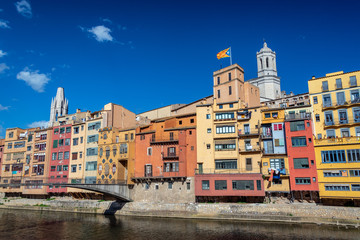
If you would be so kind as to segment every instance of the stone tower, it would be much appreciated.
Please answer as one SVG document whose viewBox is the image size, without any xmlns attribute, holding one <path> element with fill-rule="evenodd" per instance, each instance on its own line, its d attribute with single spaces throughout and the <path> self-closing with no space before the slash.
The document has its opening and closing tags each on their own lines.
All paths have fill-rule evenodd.
<svg viewBox="0 0 360 240">
<path fill-rule="evenodd" d="M 56 122 L 59 116 L 63 116 L 67 114 L 68 114 L 68 101 L 64 96 L 64 90 L 61 86 L 57 89 L 57 93 L 55 98 L 52 98 L 51 106 L 50 117 L 49 126 L 53 126 L 54 122 Z"/>
<path fill-rule="evenodd" d="M 260 93 L 261 101 L 267 101 L 275 99 L 281 97 L 280 79 L 277 75 L 276 58 L 276 53 L 268 47 L 266 42 L 264 42 L 263 46 L 257 54 L 257 61 L 258 77 L 254 79 L 248 80 L 252 84 L 259 87 Z"/>
</svg>

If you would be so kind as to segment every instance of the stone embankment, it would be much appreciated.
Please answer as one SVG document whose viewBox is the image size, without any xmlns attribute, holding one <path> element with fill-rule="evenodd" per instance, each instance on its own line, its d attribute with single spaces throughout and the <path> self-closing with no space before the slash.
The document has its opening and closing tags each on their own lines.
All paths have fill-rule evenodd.
<svg viewBox="0 0 360 240">
<path fill-rule="evenodd" d="M 317 205 L 313 203 L 273 204 L 253 204 L 231 203 L 182 203 L 166 204 L 139 202 L 131 202 L 125 204 L 122 209 L 117 211 L 115 215 L 158 217 L 187 218 L 242 220 L 251 221 L 285 222 L 300 223 L 306 223 L 348 225 L 360 227 L 360 208 L 352 207 L 338 207 Z M 54 198 L 45 200 L 41 199 L 5 198 L 0 199 L 0 208 L 7 209 L 39 210 L 44 211 L 57 211 L 98 214 L 103 214 L 114 203 L 110 201 L 86 200 L 78 200 L 67 197 L 65 198 Z"/>
</svg>

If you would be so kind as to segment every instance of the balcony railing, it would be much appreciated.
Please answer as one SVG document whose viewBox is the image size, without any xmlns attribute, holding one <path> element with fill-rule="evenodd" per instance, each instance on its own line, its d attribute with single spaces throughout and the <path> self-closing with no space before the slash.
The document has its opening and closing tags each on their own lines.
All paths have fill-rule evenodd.
<svg viewBox="0 0 360 240">
<path fill-rule="evenodd" d="M 310 120 L 311 118 L 311 113 L 309 112 L 305 112 L 303 113 L 287 114 L 285 115 L 285 119 L 286 121 L 299 120 Z"/>
<path fill-rule="evenodd" d="M 162 158 L 164 160 L 175 160 L 179 159 L 179 156 L 175 153 L 170 153 L 166 155 L 163 155 Z"/>
<path fill-rule="evenodd" d="M 239 147 L 239 152 L 242 153 L 260 152 L 261 152 L 261 147 L 256 145 L 255 146 L 251 145 L 246 145 L 242 147 Z"/>
<path fill-rule="evenodd" d="M 262 172 L 265 176 L 269 176 L 271 175 L 271 171 L 273 170 L 275 171 L 277 170 L 280 174 L 280 176 L 283 175 L 283 176 L 286 175 L 290 175 L 289 172 L 290 171 L 286 168 L 275 169 L 271 168 L 263 168 L 263 172 Z"/>
<path fill-rule="evenodd" d="M 214 119 L 214 121 L 232 121 L 236 120 L 235 117 L 234 118 L 230 118 L 218 119 Z"/>
<path fill-rule="evenodd" d="M 262 149 L 263 155 L 281 155 L 286 154 L 285 150 L 284 152 L 275 152 L 274 149 L 263 149 L 263 151 Z"/>
<path fill-rule="evenodd" d="M 158 138 L 151 138 L 150 143 L 151 144 L 156 144 L 171 143 L 177 143 L 178 141 L 179 140 L 173 137 L 160 137 Z"/>
<path fill-rule="evenodd" d="M 261 129 L 261 138 L 264 139 L 268 139 L 273 137 L 272 133 L 272 129 L 271 128 L 267 128 L 265 129 Z"/>
<path fill-rule="evenodd" d="M 212 168 L 204 169 L 195 169 L 195 173 L 196 175 L 207 174 L 260 174 L 260 168 L 252 168 L 252 166 L 247 167 L 249 168 L 245 168 L 227 169 L 216 169 Z"/>
<path fill-rule="evenodd" d="M 330 102 L 330 101 L 323 102 L 323 106 L 322 104 L 323 109 L 339 108 L 342 107 L 350 107 L 357 104 L 357 105 L 360 104 L 360 98 L 358 97 L 356 97 L 349 101 L 334 101 Z"/>
<path fill-rule="evenodd" d="M 360 137 L 341 137 L 339 138 L 330 138 L 318 139 L 314 139 L 314 145 L 333 145 L 350 144 L 360 144 Z"/>
<path fill-rule="evenodd" d="M 245 130 L 239 130 L 238 135 L 240 137 L 244 137 L 259 136 L 260 134 L 260 129 L 249 129 Z"/>
<path fill-rule="evenodd" d="M 325 127 L 334 126 L 350 125 L 355 124 L 360 124 L 360 115 L 358 118 L 352 119 L 350 120 L 346 118 L 340 119 L 334 119 L 330 121 L 324 121 L 324 123 Z"/>
</svg>

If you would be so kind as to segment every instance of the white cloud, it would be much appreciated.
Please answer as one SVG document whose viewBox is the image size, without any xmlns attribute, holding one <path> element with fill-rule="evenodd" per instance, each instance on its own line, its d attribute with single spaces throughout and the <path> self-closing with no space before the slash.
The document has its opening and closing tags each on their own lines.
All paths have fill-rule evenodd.
<svg viewBox="0 0 360 240">
<path fill-rule="evenodd" d="M 8 69 L 10 68 L 4 63 L 0 63 L 0 74 L 3 73 Z"/>
<path fill-rule="evenodd" d="M 46 128 L 48 127 L 48 123 L 50 122 L 47 121 L 36 121 L 32 123 L 27 125 L 28 128 L 34 128 L 41 127 Z"/>
<path fill-rule="evenodd" d="M 9 106 L 4 106 L 0 104 L 0 111 L 7 110 L 9 109 Z"/>
<path fill-rule="evenodd" d="M 7 55 L 7 53 L 2 50 L 0 50 L 0 58 Z"/>
<path fill-rule="evenodd" d="M 103 18 L 102 21 L 107 22 L 111 24 L 112 24 L 112 21 L 111 20 L 107 18 Z"/>
<path fill-rule="evenodd" d="M 3 29 L 10 28 L 10 26 L 8 24 L 9 22 L 5 20 L 0 19 L 0 28 L 5 28 Z"/>
<path fill-rule="evenodd" d="M 88 32 L 92 33 L 94 38 L 98 41 L 100 42 L 109 41 L 113 41 L 113 37 L 110 35 L 111 31 L 110 29 L 102 25 L 100 26 L 93 27 L 90 29 L 88 29 Z"/>
<path fill-rule="evenodd" d="M 50 78 L 45 74 L 41 74 L 40 75 L 39 70 L 32 71 L 28 68 L 26 67 L 25 69 L 17 74 L 17 79 L 25 81 L 32 89 L 38 92 L 44 92 L 44 88 L 46 84 L 50 81 Z"/>
<path fill-rule="evenodd" d="M 29 2 L 25 0 L 21 0 L 21 1 L 15 3 L 16 8 L 19 13 L 23 16 L 28 18 L 32 18 L 32 13 L 31 6 Z"/>
</svg>

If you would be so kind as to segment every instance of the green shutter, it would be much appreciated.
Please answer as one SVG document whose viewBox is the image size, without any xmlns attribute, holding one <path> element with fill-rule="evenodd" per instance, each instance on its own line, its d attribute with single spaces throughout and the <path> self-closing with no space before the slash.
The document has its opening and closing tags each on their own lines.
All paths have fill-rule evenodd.
<svg viewBox="0 0 360 240">
<path fill-rule="evenodd" d="M 57 148 L 58 144 L 58 140 L 54 140 L 53 143 L 53 148 Z"/>
</svg>

